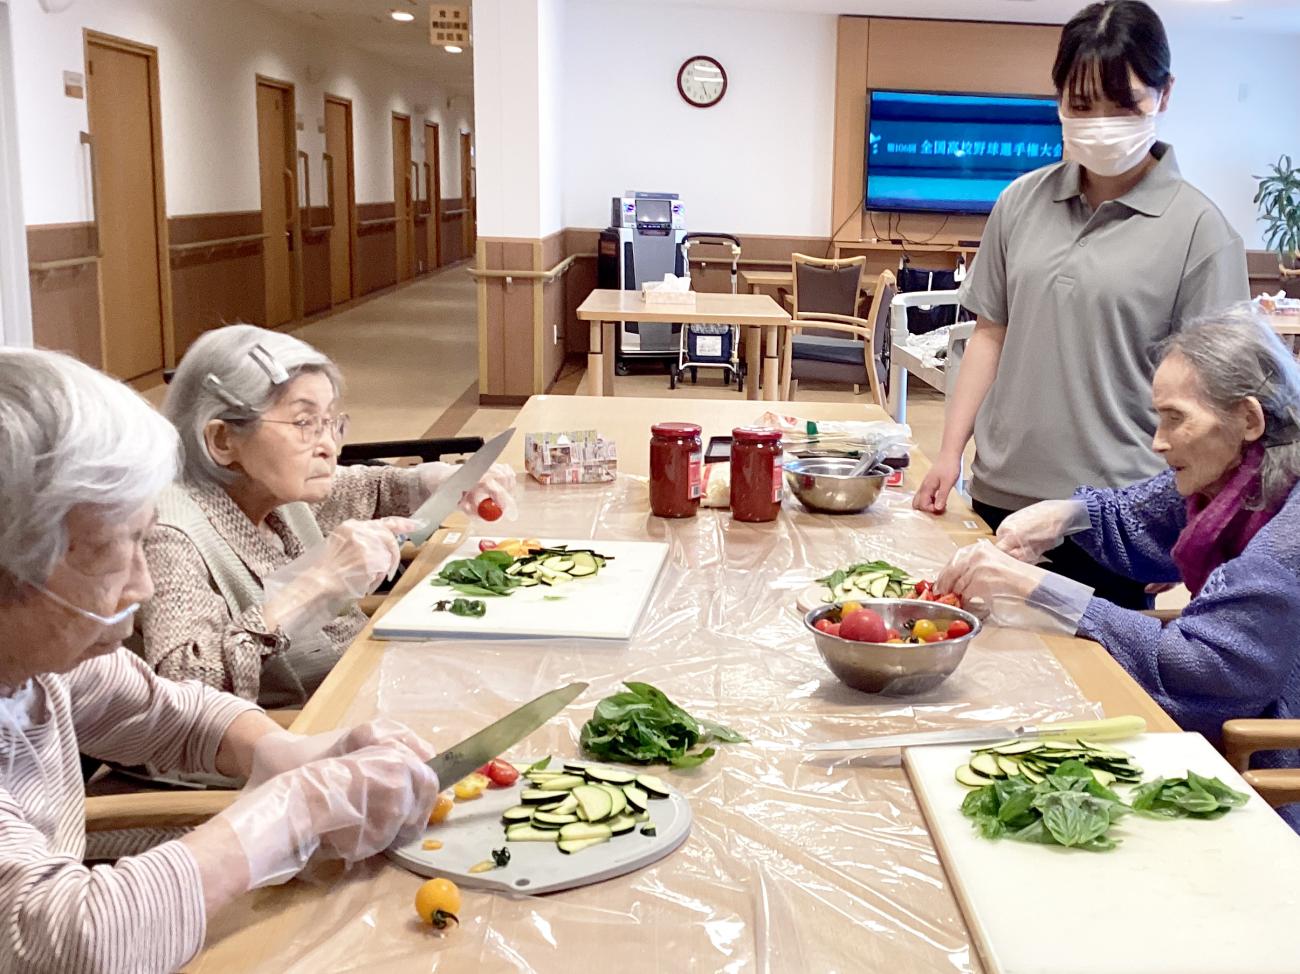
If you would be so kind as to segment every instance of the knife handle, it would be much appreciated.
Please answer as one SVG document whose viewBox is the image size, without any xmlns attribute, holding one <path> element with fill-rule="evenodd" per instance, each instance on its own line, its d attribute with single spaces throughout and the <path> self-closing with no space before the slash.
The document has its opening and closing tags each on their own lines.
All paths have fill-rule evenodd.
<svg viewBox="0 0 1300 974">
<path fill-rule="evenodd" d="M 1141 734 L 1146 731 L 1146 721 L 1140 716 L 1124 716 L 1092 721 L 1062 722 L 1038 725 L 1036 729 L 1039 737 L 1055 737 L 1082 738 L 1086 740 L 1117 740 Z"/>
</svg>

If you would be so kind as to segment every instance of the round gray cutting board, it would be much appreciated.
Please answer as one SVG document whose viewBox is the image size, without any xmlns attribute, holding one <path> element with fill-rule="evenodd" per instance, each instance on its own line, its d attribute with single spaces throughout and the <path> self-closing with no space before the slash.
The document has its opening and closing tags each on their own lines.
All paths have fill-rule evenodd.
<svg viewBox="0 0 1300 974">
<path fill-rule="evenodd" d="M 449 878 L 466 887 L 525 893 L 548 893 L 591 884 L 640 869 L 667 856 L 687 840 L 693 818 L 687 800 L 670 786 L 668 798 L 650 800 L 648 812 L 657 832 L 653 837 L 642 834 L 640 824 L 629 833 L 612 837 L 609 841 L 571 854 L 561 853 L 555 844 L 543 842 L 506 842 L 502 812 L 519 804 L 523 787 L 532 787 L 521 777 L 519 782 L 507 788 L 489 787 L 478 800 L 457 801 L 449 817 L 409 843 L 387 849 L 386 854 L 399 865 L 424 876 Z M 469 873 L 471 867 L 490 858 L 492 849 L 508 848 L 512 856 L 507 866 L 480 873 Z M 424 850 L 421 844 L 428 838 L 444 843 L 439 850 Z"/>
</svg>

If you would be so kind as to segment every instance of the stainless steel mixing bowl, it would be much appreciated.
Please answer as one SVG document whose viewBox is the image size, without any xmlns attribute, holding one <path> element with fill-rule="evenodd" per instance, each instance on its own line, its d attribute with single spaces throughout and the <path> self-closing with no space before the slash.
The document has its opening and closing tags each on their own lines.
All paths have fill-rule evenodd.
<svg viewBox="0 0 1300 974">
<path fill-rule="evenodd" d="M 866 509 L 876 500 L 892 472 L 890 468 L 878 464 L 869 474 L 857 477 L 846 476 L 859 462 L 853 457 L 815 457 L 791 458 L 785 462 L 785 477 L 788 488 L 809 510 L 819 513 L 855 513 Z"/>
<path fill-rule="evenodd" d="M 845 684 L 860 691 L 895 696 L 907 696 L 927 692 L 942 683 L 960 664 L 970 642 L 981 630 L 981 621 L 969 612 L 939 603 L 915 600 L 885 599 L 863 599 L 858 603 L 881 614 L 887 627 L 903 632 L 908 620 L 929 619 L 945 625 L 959 618 L 971 626 L 971 633 L 954 639 L 931 643 L 899 644 L 858 642 L 831 635 L 815 628 L 815 622 L 836 610 L 836 603 L 814 608 L 804 616 L 804 624 L 812 634 L 819 652 L 829 668 Z"/>
</svg>

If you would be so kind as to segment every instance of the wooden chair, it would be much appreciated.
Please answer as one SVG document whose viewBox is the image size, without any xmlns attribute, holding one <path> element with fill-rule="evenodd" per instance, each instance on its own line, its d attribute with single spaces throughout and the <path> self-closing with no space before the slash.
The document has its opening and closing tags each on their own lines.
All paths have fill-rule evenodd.
<svg viewBox="0 0 1300 974">
<path fill-rule="evenodd" d="M 823 259 L 796 253 L 792 255 L 792 288 L 790 311 L 796 317 L 821 313 L 853 317 L 857 315 L 866 261 L 866 256 L 835 259 Z"/>
<path fill-rule="evenodd" d="M 794 400 L 799 379 L 812 379 L 851 384 L 856 395 L 862 386 L 867 386 L 874 402 L 886 409 L 888 398 L 890 335 L 888 319 L 890 304 L 896 291 L 896 283 L 892 271 L 883 271 L 877 280 L 867 318 L 824 311 L 801 311 L 796 314 L 783 343 L 781 394 L 782 400 Z"/>
<path fill-rule="evenodd" d="M 1223 724 L 1224 753 L 1229 762 L 1262 797 L 1274 808 L 1300 801 L 1300 768 L 1248 770 L 1251 755 L 1260 751 L 1300 749 L 1300 719 L 1255 719 L 1231 719 Z"/>
</svg>

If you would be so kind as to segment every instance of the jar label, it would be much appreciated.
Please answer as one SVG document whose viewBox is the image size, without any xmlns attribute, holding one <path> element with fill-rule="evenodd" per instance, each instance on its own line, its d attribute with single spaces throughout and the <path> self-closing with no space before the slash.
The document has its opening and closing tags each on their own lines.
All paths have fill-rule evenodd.
<svg viewBox="0 0 1300 974">
<path fill-rule="evenodd" d="M 778 504 L 781 503 L 783 496 L 783 456 L 779 453 L 775 456 L 772 469 L 773 473 L 772 487 L 773 493 L 773 502 Z"/>
<path fill-rule="evenodd" d="M 703 454 L 701 450 L 690 454 L 688 498 L 693 500 L 701 498 L 702 492 Z"/>
</svg>

